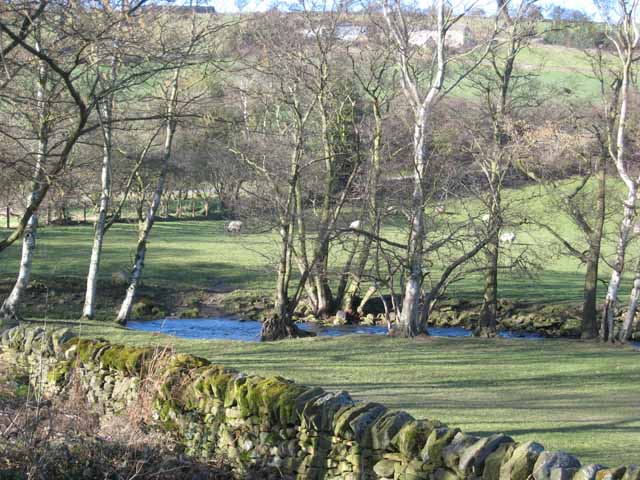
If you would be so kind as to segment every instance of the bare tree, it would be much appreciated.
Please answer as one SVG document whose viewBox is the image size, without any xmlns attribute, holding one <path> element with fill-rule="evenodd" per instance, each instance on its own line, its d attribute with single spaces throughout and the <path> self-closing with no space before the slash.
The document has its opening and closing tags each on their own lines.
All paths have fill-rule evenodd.
<svg viewBox="0 0 640 480">
<path fill-rule="evenodd" d="M 618 59 L 620 70 L 619 102 L 613 107 L 617 109 L 617 125 L 610 125 L 607 132 L 611 139 L 608 143 L 610 156 L 615 165 L 618 175 L 627 189 L 627 196 L 623 203 L 623 214 L 619 229 L 615 259 L 603 307 L 601 333 L 602 341 L 615 341 L 614 319 L 619 288 L 625 264 L 625 255 L 631 236 L 636 205 L 639 177 L 635 177 L 630 168 L 627 141 L 628 115 L 631 98 L 631 80 L 637 60 L 636 50 L 640 39 L 640 32 L 637 25 L 638 1 L 617 0 L 617 9 L 618 21 L 614 24 L 610 19 L 607 23 L 607 37 L 614 46 Z M 620 336 L 624 338 L 631 326 L 626 321 Z M 607 19 L 611 18 L 609 11 L 604 13 Z"/>
<path fill-rule="evenodd" d="M 36 112 L 34 123 L 36 144 L 35 163 L 31 192 L 29 198 L 29 203 L 33 202 L 39 191 L 44 180 L 45 165 L 48 155 L 52 101 L 56 91 L 50 84 L 49 77 L 49 65 L 42 60 L 37 60 L 38 74 L 35 108 Z M 0 308 L 0 316 L 9 325 L 18 321 L 20 301 L 28 285 L 31 274 L 33 257 L 35 251 L 38 223 L 38 215 L 35 211 L 27 221 L 22 241 L 22 254 L 17 279 L 10 294 L 5 300 Z M 33 30 L 35 41 L 35 47 L 39 52 L 43 49 L 41 41 L 42 31 L 37 25 Z"/>
<path fill-rule="evenodd" d="M 484 56 L 483 54 L 465 70 L 451 77 L 449 84 L 445 89 L 444 83 L 448 65 L 461 55 L 468 56 L 469 52 L 451 56 L 447 43 L 447 32 L 465 14 L 455 15 L 447 8 L 445 0 L 437 0 L 433 10 L 435 14 L 434 37 L 435 44 L 429 59 L 424 59 L 420 65 L 416 60 L 420 54 L 411 41 L 411 30 L 402 5 L 399 0 L 383 0 L 383 12 L 396 52 L 403 92 L 412 110 L 413 116 L 413 190 L 411 212 L 411 227 L 408 244 L 407 259 L 408 274 L 405 282 L 400 319 L 397 329 L 397 335 L 411 337 L 423 333 L 422 322 L 423 317 L 420 304 L 422 294 L 425 229 L 425 208 L 426 204 L 425 183 L 429 176 L 430 164 L 427 149 L 426 132 L 433 120 L 432 115 L 434 104 L 450 91 L 477 66 Z M 428 310 L 423 300 L 424 311 Z"/>
<path fill-rule="evenodd" d="M 502 199 L 502 192 L 505 180 L 513 168 L 512 156 L 519 154 L 513 151 L 511 136 L 517 135 L 514 126 L 524 110 L 536 104 L 530 92 L 532 75 L 519 70 L 517 63 L 519 54 L 528 47 L 536 34 L 537 22 L 530 19 L 529 13 L 536 5 L 536 0 L 519 2 L 512 12 L 498 4 L 498 14 L 501 25 L 501 37 L 491 47 L 484 63 L 468 78 L 482 100 L 482 116 L 491 121 L 491 131 L 477 131 L 474 152 L 474 157 L 484 179 L 479 196 L 486 211 L 481 217 L 487 229 L 495 232 L 484 250 L 485 263 L 483 301 L 478 324 L 474 332 L 475 335 L 487 337 L 495 336 L 497 329 L 498 279 L 500 248 L 500 233 L 505 220 L 504 203 Z M 477 130 L 478 126 L 470 125 L 470 130 Z M 482 127 L 482 121 L 476 125 Z"/>
<path fill-rule="evenodd" d="M 147 242 L 160 207 L 173 150 L 173 144 L 179 119 L 185 116 L 189 107 L 201 96 L 202 73 L 197 69 L 213 61 L 207 48 L 207 42 L 218 32 L 226 26 L 224 23 L 212 25 L 196 16 L 195 11 L 184 19 L 185 25 L 178 21 L 171 29 L 167 23 L 173 12 L 167 8 L 161 21 L 157 22 L 158 44 L 165 48 L 170 45 L 172 46 L 157 60 L 164 61 L 166 65 L 173 65 L 173 71 L 164 88 L 163 108 L 164 138 L 161 154 L 160 170 L 147 214 L 139 228 L 138 240 L 128 288 L 116 318 L 117 323 L 123 324 L 128 321 L 143 271 L 145 259 L 148 247 Z M 185 28 L 188 32 L 185 39 L 175 28 Z"/>
</svg>

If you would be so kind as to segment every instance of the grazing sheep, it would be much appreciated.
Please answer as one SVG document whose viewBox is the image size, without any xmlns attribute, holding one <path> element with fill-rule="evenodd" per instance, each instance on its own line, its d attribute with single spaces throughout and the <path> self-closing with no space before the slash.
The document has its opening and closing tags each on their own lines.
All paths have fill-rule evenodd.
<svg viewBox="0 0 640 480">
<path fill-rule="evenodd" d="M 232 233 L 240 233 L 242 229 L 243 223 L 242 221 L 232 221 L 230 222 L 229 222 L 226 228 L 226 231 Z"/>
<path fill-rule="evenodd" d="M 356 221 L 352 221 L 349 226 L 349 229 L 356 230 L 361 228 L 361 221 L 359 220 L 354 220 Z"/>
<path fill-rule="evenodd" d="M 487 213 L 487 214 L 482 215 L 481 219 L 483 222 L 487 222 L 489 221 L 491 217 L 490 218 L 490 214 Z"/>
<path fill-rule="evenodd" d="M 500 235 L 499 240 L 501 243 L 510 244 L 514 242 L 516 238 L 516 236 L 514 232 L 505 232 Z"/>
</svg>

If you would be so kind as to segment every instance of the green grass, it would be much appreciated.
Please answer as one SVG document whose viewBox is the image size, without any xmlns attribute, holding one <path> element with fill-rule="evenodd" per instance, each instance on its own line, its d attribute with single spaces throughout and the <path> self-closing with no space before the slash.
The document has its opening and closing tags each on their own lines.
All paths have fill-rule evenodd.
<svg viewBox="0 0 640 480">
<path fill-rule="evenodd" d="M 215 288 L 222 285 L 244 289 L 267 288 L 271 279 L 269 268 L 269 256 L 275 251 L 273 238 L 269 234 L 253 235 L 230 235 L 224 232 L 225 221 L 181 221 L 177 222 L 160 222 L 154 225 L 145 266 L 144 280 L 150 283 L 178 288 Z M 93 231 L 92 226 L 43 227 L 39 231 L 37 252 L 34 259 L 33 280 L 51 280 L 61 276 L 82 277 L 87 274 Z M 132 265 L 137 237 L 136 225 L 116 224 L 110 229 L 105 242 L 101 278 L 109 279 L 112 272 L 129 269 Z M 19 258 L 19 245 L 15 245 L 0 255 L 0 276 L 13 276 L 17 270 Z"/>
<path fill-rule="evenodd" d="M 249 229 L 237 236 L 225 232 L 226 221 L 184 221 L 156 222 L 151 236 L 143 279 L 149 284 L 176 289 L 241 289 L 270 294 L 275 278 L 275 263 L 278 251 L 276 234 L 270 233 L 251 233 L 251 222 L 247 222 Z M 500 273 L 500 297 L 548 303 L 563 302 L 579 303 L 582 298 L 584 266 L 574 258 L 566 255 L 551 234 L 530 223 L 514 229 L 517 233 L 516 245 L 503 250 L 504 261 L 525 254 L 531 267 L 528 271 L 504 269 Z M 90 225 L 63 227 L 48 227 L 40 229 L 32 279 L 50 282 L 61 276 L 83 278 L 87 273 L 93 230 Z M 504 192 L 504 202 L 509 205 L 511 221 L 517 222 L 525 217 L 547 223 L 557 229 L 561 235 L 580 249 L 587 248 L 576 228 L 557 208 L 547 191 L 537 185 Z M 132 266 L 137 233 L 134 224 L 115 224 L 109 232 L 105 241 L 101 278 L 108 280 L 114 271 L 127 270 Z M 453 297 L 477 297 L 481 295 L 481 278 L 477 275 L 469 275 L 450 287 L 448 294 Z M 0 254 L 0 279 L 11 279 L 17 271 L 20 251 L 17 244 Z M 606 259 L 610 262 L 614 251 L 618 219 L 614 214 L 608 220 L 603 250 Z M 473 211 L 479 209 L 476 202 L 465 199 L 451 202 L 446 209 L 456 212 Z M 399 225 L 387 225 L 384 235 L 399 241 L 406 241 Z M 612 212 L 619 206 L 619 193 L 615 187 L 609 196 Z M 629 250 L 628 264 L 633 266 L 637 248 L 633 243 Z M 606 282 L 610 270 L 604 261 L 601 271 L 601 279 Z M 335 268 L 341 268 L 341 254 L 333 255 Z M 626 297 L 630 281 L 625 280 L 622 293 Z M 436 275 L 441 267 L 435 264 L 433 271 Z"/>
<path fill-rule="evenodd" d="M 435 418 L 469 432 L 484 435 L 502 431 L 521 441 L 534 439 L 544 444 L 547 449 L 561 449 L 578 455 L 583 462 L 599 462 L 611 465 L 640 461 L 640 353 L 628 347 L 613 347 L 576 341 L 558 340 L 531 341 L 496 339 L 491 340 L 437 338 L 410 340 L 365 336 L 292 340 L 263 344 L 223 341 L 184 340 L 117 328 L 94 322 L 76 327 L 82 335 L 104 337 L 112 341 L 139 344 L 168 344 L 179 350 L 204 357 L 214 362 L 246 372 L 264 375 L 278 374 L 312 386 L 318 385 L 331 390 L 347 390 L 357 398 L 380 402 L 394 409 L 406 410 L 418 418 Z"/>
</svg>

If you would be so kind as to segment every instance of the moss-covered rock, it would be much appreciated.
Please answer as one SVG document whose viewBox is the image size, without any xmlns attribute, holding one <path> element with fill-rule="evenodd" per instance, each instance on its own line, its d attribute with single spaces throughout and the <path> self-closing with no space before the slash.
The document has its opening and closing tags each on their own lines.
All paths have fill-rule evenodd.
<svg viewBox="0 0 640 480">
<path fill-rule="evenodd" d="M 535 442 L 527 442 L 517 446 L 514 450 L 511 456 L 507 462 L 503 464 L 500 470 L 500 480 L 527 480 L 532 473 L 537 460 L 540 455 L 544 450 L 543 446 Z"/>
<path fill-rule="evenodd" d="M 595 480 L 597 472 L 606 468 L 602 465 L 596 464 L 591 464 L 581 467 L 579 470 L 574 476 L 573 480 Z"/>
<path fill-rule="evenodd" d="M 628 466 L 622 480 L 640 480 L 640 466 L 635 464 Z"/>
<path fill-rule="evenodd" d="M 426 446 L 427 440 L 433 430 L 444 427 L 441 422 L 428 420 L 413 420 L 405 424 L 399 431 L 392 440 L 391 445 L 395 446 L 399 452 L 407 458 L 413 458 L 419 456 L 422 449 Z"/>
<path fill-rule="evenodd" d="M 492 453 L 501 445 L 507 443 L 513 443 L 513 439 L 503 434 L 497 434 L 490 437 L 480 439 L 464 451 L 460 458 L 458 469 L 464 476 L 474 476 L 478 477 L 482 476 L 486 458 Z"/>
<path fill-rule="evenodd" d="M 461 431 L 457 428 L 451 429 L 444 427 L 440 427 L 434 429 L 429 435 L 425 444 L 420 454 L 425 463 L 429 463 L 436 466 L 440 466 L 444 464 L 444 460 L 442 454 L 444 448 L 448 446 L 456 435 Z"/>
<path fill-rule="evenodd" d="M 401 412 L 388 412 L 377 420 L 371 427 L 371 432 L 372 448 L 376 450 L 384 450 L 390 445 L 393 439 L 406 424 L 415 420 L 412 416 L 405 412 L 399 411 Z"/>
<path fill-rule="evenodd" d="M 69 375 L 72 368 L 73 362 L 69 361 L 59 361 L 51 367 L 47 373 L 47 380 L 49 384 L 56 387 L 60 387 L 64 385 L 67 381 Z"/>
<path fill-rule="evenodd" d="M 508 461 L 514 451 L 515 445 L 514 443 L 503 443 L 493 452 L 487 456 L 482 475 L 482 480 L 500 480 L 500 470 L 502 465 Z"/>
<path fill-rule="evenodd" d="M 627 467 L 623 466 L 618 466 L 620 467 L 599 470 L 596 474 L 596 480 L 622 480 L 627 471 Z"/>
<path fill-rule="evenodd" d="M 365 447 L 371 448 L 372 440 L 370 428 L 372 424 L 382 416 L 388 410 L 383 405 L 375 403 L 364 403 L 351 406 L 346 408 L 344 412 L 338 414 L 334 423 L 334 435 L 345 439 L 354 441 Z"/>
<path fill-rule="evenodd" d="M 128 373 L 133 375 L 141 373 L 144 362 L 153 356 L 155 350 L 148 348 L 141 348 L 118 345 L 112 345 L 102 351 L 99 357 L 99 361 L 104 368 Z"/>
</svg>

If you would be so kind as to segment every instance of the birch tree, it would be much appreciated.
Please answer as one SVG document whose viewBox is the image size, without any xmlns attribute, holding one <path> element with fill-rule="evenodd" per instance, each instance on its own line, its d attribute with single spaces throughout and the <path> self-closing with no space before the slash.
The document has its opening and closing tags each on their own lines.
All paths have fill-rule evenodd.
<svg viewBox="0 0 640 480">
<path fill-rule="evenodd" d="M 45 165 L 48 156 L 50 123 L 51 102 L 56 89 L 51 87 L 49 80 L 49 68 L 47 63 L 41 59 L 34 62 L 37 66 L 37 77 L 35 101 L 36 114 L 33 124 L 35 128 L 36 147 L 35 152 L 35 164 L 31 192 L 27 203 L 32 203 L 37 196 L 44 180 Z M 0 322 L 4 321 L 7 327 L 18 322 L 20 302 L 28 286 L 32 268 L 33 256 L 35 251 L 38 225 L 38 214 L 35 210 L 27 221 L 22 240 L 22 250 L 17 279 L 9 296 L 5 299 L 0 308 Z M 36 38 L 35 47 L 38 51 L 42 51 L 41 30 L 36 26 L 34 32 Z"/>
<path fill-rule="evenodd" d="M 94 235 L 86 283 L 85 301 L 83 308 L 83 317 L 89 319 L 94 318 L 97 289 L 98 275 L 107 220 L 107 216 L 111 200 L 112 190 L 112 174 L 113 128 L 112 124 L 115 95 L 110 91 L 98 106 L 97 113 L 99 117 L 100 129 L 102 136 L 103 149 L 101 171 L 101 186 L 98 212 L 94 227 Z M 106 46 L 97 45 L 96 74 L 98 79 L 101 83 L 103 89 L 108 91 L 116 84 L 120 60 L 120 56 L 118 52 L 118 33 L 114 33 L 110 48 L 110 52 L 106 57 L 108 64 L 104 64 L 101 50 Z M 103 5 L 103 13 L 109 16 L 115 14 L 113 6 L 107 3 Z M 107 70 L 103 74 L 103 69 Z"/>
<path fill-rule="evenodd" d="M 450 91 L 478 65 L 484 55 L 479 55 L 480 59 L 463 71 L 450 77 L 446 89 L 445 82 L 447 67 L 461 55 L 466 56 L 471 52 L 453 55 L 447 49 L 447 32 L 464 14 L 454 15 L 452 11 L 447 9 L 445 0 L 436 0 L 434 7 L 434 46 L 429 59 L 425 59 L 419 64 L 415 58 L 420 58 L 416 48 L 410 43 L 411 30 L 400 0 L 384 0 L 382 6 L 384 15 L 397 58 L 402 90 L 413 112 L 413 188 L 409 236 L 406 260 L 407 275 L 405 282 L 399 322 L 395 333 L 400 336 L 412 337 L 425 332 L 422 325 L 423 311 L 427 311 L 428 302 L 424 302 L 423 285 L 424 274 L 423 269 L 425 233 L 425 208 L 426 204 L 425 183 L 429 176 L 430 168 L 427 135 L 428 128 L 434 121 L 432 114 L 435 103 Z"/>
<path fill-rule="evenodd" d="M 608 135 L 612 138 L 609 142 L 609 155 L 615 166 L 618 175 L 626 187 L 627 193 L 622 207 L 622 217 L 619 228 L 614 262 L 602 310 L 602 320 L 600 333 L 602 341 L 615 341 L 614 321 L 620 284 L 625 265 L 626 250 L 631 237 L 637 199 L 639 177 L 631 169 L 627 140 L 628 118 L 631 99 L 631 82 L 637 60 L 637 47 L 640 40 L 640 32 L 637 25 L 638 1 L 617 0 L 618 23 L 614 24 L 609 20 L 607 24 L 607 37 L 614 47 L 621 73 L 620 78 L 619 99 L 615 107 L 617 111 L 617 122 L 608 129 Z M 622 330 L 622 337 L 626 336 L 628 329 L 626 323 Z M 608 12 L 604 12 L 607 19 L 611 18 Z"/>
<path fill-rule="evenodd" d="M 173 144 L 180 117 L 185 115 L 186 111 L 201 94 L 201 73 L 197 70 L 211 60 L 206 43 L 226 25 L 211 25 L 197 17 L 194 11 L 186 21 L 186 26 L 179 23 L 175 27 L 188 29 L 187 38 L 181 38 L 180 33 L 163 22 L 159 27 L 158 44 L 163 48 L 169 48 L 158 60 L 174 66 L 173 71 L 164 88 L 163 109 L 164 138 L 161 153 L 160 169 L 146 216 L 139 226 L 138 238 L 128 287 L 116 317 L 116 323 L 124 324 L 128 321 L 142 276 L 148 248 L 148 241 L 162 201 L 173 149 Z M 172 12 L 169 8 L 166 19 L 170 18 Z"/>
</svg>

